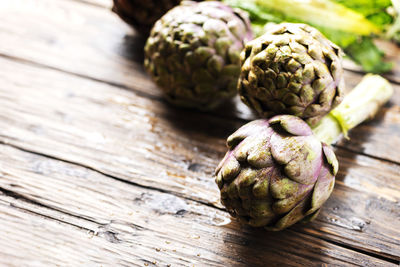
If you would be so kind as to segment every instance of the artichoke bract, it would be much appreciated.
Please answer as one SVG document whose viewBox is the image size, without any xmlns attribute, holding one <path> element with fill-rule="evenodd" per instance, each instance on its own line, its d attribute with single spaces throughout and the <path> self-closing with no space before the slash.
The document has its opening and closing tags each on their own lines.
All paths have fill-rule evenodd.
<svg viewBox="0 0 400 267">
<path fill-rule="evenodd" d="M 237 83 L 240 71 L 240 53 L 244 46 L 244 43 L 252 38 L 252 34 L 249 20 L 246 14 L 239 10 L 235 10 L 221 2 L 211 1 L 197 3 L 190 1 L 183 1 L 180 5 L 172 9 L 156 22 L 145 45 L 145 67 L 156 83 L 162 90 L 168 101 L 179 106 L 196 108 L 205 110 L 213 108 L 225 100 L 234 96 L 237 92 Z"/>
<path fill-rule="evenodd" d="M 267 120 L 263 119 L 250 122 L 239 129 L 228 138 L 227 143 L 229 150 L 219 165 L 216 170 L 216 182 L 221 192 L 221 201 L 231 215 L 238 218 L 241 222 L 256 227 L 264 227 L 269 230 L 281 230 L 301 220 L 308 220 L 318 213 L 321 206 L 329 197 L 333 189 L 335 178 L 338 168 L 338 162 L 331 148 L 317 139 L 308 125 L 298 117 L 290 115 L 280 115 Z"/>
<path fill-rule="evenodd" d="M 144 35 L 148 35 L 152 27 L 156 21 L 160 18 L 169 10 L 180 3 L 182 1 L 180 0 L 118 0 L 113 0 L 113 6 L 112 10 L 123 20 Z"/>
<path fill-rule="evenodd" d="M 317 124 L 320 119 L 340 103 L 343 96 L 344 84 L 343 71 L 341 63 L 341 49 L 324 37 L 317 29 L 304 24 L 282 23 L 267 27 L 265 34 L 247 43 L 241 54 L 241 71 L 238 89 L 242 101 L 261 116 L 267 118 L 280 114 L 289 114 L 299 116 L 312 126 Z"/>
</svg>

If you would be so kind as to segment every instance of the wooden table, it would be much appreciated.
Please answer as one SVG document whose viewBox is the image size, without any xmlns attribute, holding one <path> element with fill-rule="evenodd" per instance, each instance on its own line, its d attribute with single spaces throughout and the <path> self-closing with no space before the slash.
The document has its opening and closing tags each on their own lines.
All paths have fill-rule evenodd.
<svg viewBox="0 0 400 267">
<path fill-rule="evenodd" d="M 213 170 L 226 151 L 225 140 L 230 133 L 254 117 L 238 100 L 209 114 L 174 108 L 165 103 L 159 91 L 145 73 L 142 66 L 144 40 L 110 12 L 111 0 L 0 0 L 0 266 L 223 266 L 307 266 L 322 265 L 397 266 L 400 260 L 400 69 L 387 76 L 393 83 L 396 93 L 377 118 L 351 132 L 350 140 L 342 140 L 334 147 L 341 165 L 334 192 L 315 221 L 305 225 L 298 225 L 282 232 L 270 232 L 241 226 L 228 215 L 219 203 L 219 193 L 213 177 Z M 346 78 L 349 89 L 363 76 L 347 62 Z M 400 62 L 400 49 L 394 47 L 389 54 L 394 61 Z"/>
</svg>

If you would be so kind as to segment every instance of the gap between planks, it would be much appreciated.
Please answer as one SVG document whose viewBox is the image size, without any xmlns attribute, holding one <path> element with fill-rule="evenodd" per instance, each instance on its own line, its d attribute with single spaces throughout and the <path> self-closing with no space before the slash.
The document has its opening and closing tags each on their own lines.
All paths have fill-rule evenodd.
<svg viewBox="0 0 400 267">
<path fill-rule="evenodd" d="M 31 199 L 21 194 L 15 192 L 11 190 L 3 189 L 5 188 L 0 187 L 0 195 L 2 194 L 7 197 L 17 200 L 20 200 L 27 203 L 40 207 L 64 214 L 65 215 L 77 218 L 88 221 L 92 223 L 98 224 L 98 223 L 83 217 L 80 217 L 70 213 L 53 208 Z M 3 202 L 10 205 L 10 207 L 22 210 L 26 212 L 30 213 L 52 220 L 65 224 L 75 227 L 79 229 L 89 231 L 93 231 L 93 230 L 84 226 L 74 223 L 63 220 L 55 217 L 31 210 L 30 209 L 21 207 L 13 203 L 2 200 L 0 200 L 0 203 Z"/>
<path fill-rule="evenodd" d="M 77 162 L 64 159 L 56 157 L 52 155 L 30 150 L 16 145 L 7 143 L 0 140 L 0 145 L 5 145 L 19 150 L 25 152 L 55 160 L 70 164 L 84 168 L 118 181 L 124 183 L 146 189 L 169 194 L 188 200 L 193 201 L 206 206 L 217 209 L 221 211 L 225 211 L 225 209 L 214 205 L 210 202 L 201 201 L 201 199 L 191 198 L 183 194 L 178 193 L 173 191 L 169 191 L 158 187 L 148 186 L 130 181 L 116 176 L 111 175 L 93 167 Z M 0 187 L 0 192 L 2 189 Z M 29 200 L 32 201 L 34 200 Z"/>
</svg>

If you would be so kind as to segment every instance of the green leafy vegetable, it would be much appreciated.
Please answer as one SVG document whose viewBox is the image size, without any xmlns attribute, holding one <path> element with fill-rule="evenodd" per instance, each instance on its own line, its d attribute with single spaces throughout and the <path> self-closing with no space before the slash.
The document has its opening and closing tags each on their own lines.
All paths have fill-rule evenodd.
<svg viewBox="0 0 400 267">
<path fill-rule="evenodd" d="M 384 25 L 393 23 L 393 16 L 387 13 L 387 9 L 392 6 L 392 1 L 390 0 L 332 0 L 335 2 L 353 10 L 363 15 L 363 16 L 374 24 L 382 29 Z"/>
<path fill-rule="evenodd" d="M 392 67 L 391 63 L 384 62 L 384 54 L 373 42 L 373 38 L 377 36 L 382 36 L 386 34 L 386 30 L 394 21 L 394 17 L 387 12 L 388 8 L 392 7 L 391 0 L 222 0 L 227 4 L 244 10 L 249 13 L 255 33 L 261 35 L 267 23 L 296 22 L 305 23 L 317 28 L 329 39 L 344 49 L 348 57 L 360 65 L 365 71 L 369 72 L 380 73 L 389 71 Z M 396 32 L 400 41 L 399 31 L 394 29 L 391 38 L 395 38 Z M 400 21 L 398 26 L 400 29 Z"/>
<path fill-rule="evenodd" d="M 384 53 L 378 49 L 371 38 L 367 37 L 363 37 L 359 40 L 357 40 L 346 47 L 346 53 L 351 56 L 353 60 L 361 65 L 366 72 L 382 73 L 390 71 L 394 65 L 391 63 L 382 61 L 383 56 L 384 58 Z"/>
</svg>

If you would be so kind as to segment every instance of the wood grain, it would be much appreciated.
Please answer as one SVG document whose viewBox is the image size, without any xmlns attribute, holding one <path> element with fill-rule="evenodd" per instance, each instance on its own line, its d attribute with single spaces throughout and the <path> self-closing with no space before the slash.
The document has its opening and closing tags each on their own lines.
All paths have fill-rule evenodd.
<svg viewBox="0 0 400 267">
<path fill-rule="evenodd" d="M 0 264 L 18 266 L 69 265 L 184 266 L 286 266 L 322 265 L 343 266 L 392 266 L 400 262 L 400 150 L 400 86 L 395 84 L 395 94 L 376 119 L 362 125 L 350 134 L 351 140 L 342 140 L 335 146 L 340 168 L 334 192 L 315 221 L 306 225 L 299 225 L 278 234 L 240 226 L 230 218 L 219 203 L 219 192 L 213 180 L 213 170 L 225 152 L 225 138 L 244 123 L 256 117 L 237 99 L 213 112 L 206 113 L 174 108 L 165 104 L 159 91 L 142 70 L 144 40 L 109 11 L 111 0 L 15 0 L 0 2 L 0 218 L 4 235 L 0 235 Z M 353 87 L 362 77 L 357 68 L 346 63 L 348 70 L 345 74 L 348 88 Z M 389 56 L 400 63 L 399 48 L 395 47 Z M 397 82 L 400 73 L 397 68 L 387 77 Z M 382 47 L 390 49 L 386 42 Z"/>
<path fill-rule="evenodd" d="M 117 181 L 88 169 L 1 145 L 0 155 L 3 166 L 1 175 L 0 214 L 4 234 L 0 239 L 4 263 L 17 266 L 24 265 L 32 261 L 37 265 L 68 265 L 89 264 L 139 266 L 148 265 L 165 266 L 169 264 L 173 266 L 264 266 L 270 262 L 272 266 L 291 266 L 323 264 L 362 266 L 396 266 L 385 261 L 374 258 L 292 230 L 276 233 L 244 228 L 230 220 L 228 213 L 168 194 Z M 26 251 L 22 256 L 18 251 Z"/>
<path fill-rule="evenodd" d="M 119 88 L 52 70 L 34 67 L 0 58 L 0 65 L 7 66 L 3 72 L 10 68 L 6 75 L 0 77 L 4 81 L 0 90 L 0 141 L 4 143 L 84 166 L 120 180 L 174 194 L 174 195 L 216 207 L 220 207 L 218 190 L 213 180 L 213 170 L 225 151 L 225 137 L 242 123 L 224 118 L 218 118 L 208 114 L 178 110 L 173 109 L 159 101 L 149 99 Z M 400 166 L 340 150 L 337 154 L 343 167 L 338 177 L 338 185 L 330 203 L 341 204 L 337 206 L 328 206 L 327 210 L 336 209 L 335 217 L 321 215 L 316 228 L 319 236 L 344 244 L 359 247 L 366 252 L 397 260 L 400 256 L 400 247 L 393 244 L 399 241 L 400 232 L 399 221 L 388 224 L 384 223 L 400 212 L 398 205 L 400 185 L 397 179 Z M 384 213 L 376 218 L 365 210 L 371 210 Z M 307 227 L 300 231 L 316 234 Z M 380 207 L 372 206 L 368 203 L 380 203 Z M 13 73 L 13 69 L 19 70 L 17 78 Z M 10 187 L 4 185 L 6 189 L 21 193 Z M 31 77 L 27 82 L 18 77 Z M 329 226 L 329 234 L 324 230 Z M 365 223 L 366 227 L 358 226 Z"/>
<path fill-rule="evenodd" d="M 145 79 L 146 75 L 141 71 L 142 67 L 144 38 L 134 34 L 133 30 L 124 23 L 113 13 L 109 9 L 96 7 L 76 1 L 60 0 L 14 0 L 12 1 L 0 1 L 0 53 L 7 56 L 19 58 L 72 73 L 76 75 L 87 77 L 135 89 L 147 94 L 155 96 L 160 95 L 155 85 L 150 80 Z"/>
</svg>

